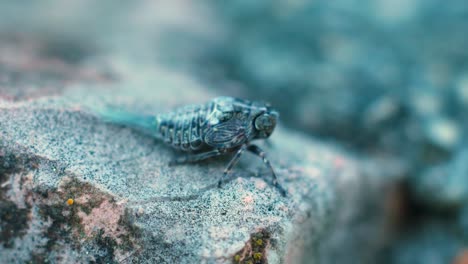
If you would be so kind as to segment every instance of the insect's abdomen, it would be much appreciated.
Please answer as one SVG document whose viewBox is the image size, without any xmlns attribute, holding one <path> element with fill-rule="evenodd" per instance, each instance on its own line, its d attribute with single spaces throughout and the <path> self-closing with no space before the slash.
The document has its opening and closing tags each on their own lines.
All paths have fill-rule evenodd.
<svg viewBox="0 0 468 264">
<path fill-rule="evenodd" d="M 195 151 L 200 149 L 204 146 L 203 139 L 203 128 L 206 122 L 206 117 L 212 104 L 206 104 L 202 105 L 196 105 L 183 107 L 173 112 L 159 115 L 156 116 L 157 132 L 157 136 L 159 137 L 167 143 L 178 149 L 185 151 Z"/>
</svg>

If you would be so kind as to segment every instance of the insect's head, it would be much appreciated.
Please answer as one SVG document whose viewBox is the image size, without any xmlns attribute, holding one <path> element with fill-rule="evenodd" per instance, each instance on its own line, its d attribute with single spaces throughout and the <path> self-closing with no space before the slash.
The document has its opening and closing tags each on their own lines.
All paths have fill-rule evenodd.
<svg viewBox="0 0 468 264">
<path fill-rule="evenodd" d="M 264 138 L 268 138 L 273 132 L 277 123 L 279 115 L 268 103 L 257 101 L 251 101 L 228 97 L 220 97 L 215 99 L 214 98 L 216 112 L 215 110 L 210 118 L 211 124 L 215 124 L 222 123 L 225 127 L 230 126 L 231 131 L 234 133 L 238 132 L 247 138 L 254 138 L 259 139 Z"/>
<path fill-rule="evenodd" d="M 265 103 L 256 101 L 250 101 L 229 97 L 219 97 L 212 100 L 212 111 L 208 114 L 204 140 L 208 145 L 221 148 L 228 148 L 242 145 L 253 139 L 258 139 L 267 138 L 273 133 L 278 119 L 278 113 Z"/>
<path fill-rule="evenodd" d="M 266 110 L 258 115 L 254 118 L 254 126 L 257 132 L 258 132 L 256 138 L 268 138 L 273 132 L 277 123 L 278 118 L 279 116 L 278 112 L 274 110 L 269 107 L 266 107 Z"/>
</svg>

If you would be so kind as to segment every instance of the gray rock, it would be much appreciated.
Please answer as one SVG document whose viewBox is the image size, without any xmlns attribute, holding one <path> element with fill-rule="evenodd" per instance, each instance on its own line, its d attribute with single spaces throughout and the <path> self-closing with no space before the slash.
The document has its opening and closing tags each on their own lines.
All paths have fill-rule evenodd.
<svg viewBox="0 0 468 264">
<path fill-rule="evenodd" d="M 225 263 L 253 261 L 259 263 L 306 262 L 323 258 L 330 260 L 328 252 L 335 252 L 345 247 L 347 237 L 342 237 L 345 228 L 352 230 L 354 221 L 380 203 L 378 189 L 384 181 L 378 168 L 367 162 L 359 160 L 333 146 L 317 142 L 281 127 L 272 136 L 272 147 L 265 146 L 282 183 L 288 191 L 288 197 L 282 197 L 271 184 L 271 180 L 258 159 L 245 157 L 221 190 L 215 186 L 228 160 L 224 158 L 197 164 L 169 167 L 168 162 L 178 153 L 135 129 L 104 122 L 98 115 L 100 109 L 111 107 L 150 113 L 169 109 L 178 104 L 202 102 L 214 96 L 182 75 L 152 70 L 150 75 L 140 75 L 147 70 L 141 66 L 125 73 L 128 78 L 109 84 L 99 83 L 83 85 L 73 85 L 60 90 L 60 96 L 43 95 L 29 100 L 1 100 L 0 105 L 1 225 L 0 259 L 10 262 L 90 262 Z M 374 231 L 382 226 L 380 209 L 370 218 L 365 220 L 364 229 Z M 361 240 L 369 239 L 373 232 L 363 232 Z M 368 252 L 371 256 L 374 251 L 370 247 Z"/>
</svg>

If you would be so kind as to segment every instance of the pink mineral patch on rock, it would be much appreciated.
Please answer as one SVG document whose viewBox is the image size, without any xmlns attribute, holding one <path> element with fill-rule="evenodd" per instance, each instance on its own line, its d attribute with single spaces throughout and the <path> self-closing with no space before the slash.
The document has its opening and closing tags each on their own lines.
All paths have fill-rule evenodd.
<svg viewBox="0 0 468 264">
<path fill-rule="evenodd" d="M 255 183 L 255 187 L 260 190 L 264 190 L 267 186 L 266 182 L 262 180 L 256 180 Z"/>
<path fill-rule="evenodd" d="M 91 202 L 93 198 L 92 196 L 88 194 L 83 194 L 85 195 L 82 195 L 78 197 L 74 198 L 74 203 L 77 204 L 86 204 L 90 202 L 90 200 Z"/>
<path fill-rule="evenodd" d="M 244 205 L 252 205 L 254 201 L 254 199 L 252 195 L 246 195 L 245 197 L 244 195 L 243 201 Z"/>
<path fill-rule="evenodd" d="M 90 237 L 100 230 L 103 230 L 104 236 L 108 236 L 115 239 L 117 243 L 121 243 L 119 237 L 125 234 L 125 231 L 118 222 L 124 213 L 125 207 L 125 203 L 112 203 L 105 199 L 100 205 L 100 206 L 93 209 L 88 216 L 85 212 L 79 212 L 78 215 L 81 219 L 81 223 L 84 228 L 84 232 L 86 236 Z"/>
<path fill-rule="evenodd" d="M 243 205 L 242 210 L 246 212 L 251 212 L 253 211 L 255 206 L 254 199 L 252 195 L 248 194 L 242 199 Z"/>
</svg>

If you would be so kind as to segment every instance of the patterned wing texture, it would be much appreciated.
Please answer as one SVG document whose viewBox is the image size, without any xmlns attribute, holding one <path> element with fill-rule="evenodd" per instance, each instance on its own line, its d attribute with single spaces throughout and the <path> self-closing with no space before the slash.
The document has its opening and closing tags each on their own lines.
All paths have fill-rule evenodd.
<svg viewBox="0 0 468 264">
<path fill-rule="evenodd" d="M 245 122 L 240 120 L 238 121 L 221 123 L 211 127 L 207 128 L 204 136 L 204 140 L 206 144 L 212 147 L 217 148 L 231 148 L 242 145 L 248 140 L 248 136 L 252 127 Z"/>
</svg>

